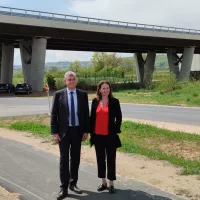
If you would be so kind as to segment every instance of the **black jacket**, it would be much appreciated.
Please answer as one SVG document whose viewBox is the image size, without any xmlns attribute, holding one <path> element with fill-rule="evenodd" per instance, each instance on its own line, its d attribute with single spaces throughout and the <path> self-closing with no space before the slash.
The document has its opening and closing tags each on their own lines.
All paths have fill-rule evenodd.
<svg viewBox="0 0 200 200">
<path fill-rule="evenodd" d="M 118 133 L 121 133 L 120 127 L 121 129 L 122 115 L 119 100 L 115 98 L 111 98 L 109 99 L 108 110 L 109 115 L 108 124 L 108 135 L 112 140 L 116 146 L 116 147 L 120 147 L 121 146 L 121 142 L 119 138 Z M 90 124 L 91 142 L 91 146 L 94 142 L 95 131 L 96 115 L 96 110 L 98 106 L 99 102 L 96 98 L 94 99 L 93 99 L 91 107 Z"/>
<path fill-rule="evenodd" d="M 67 132 L 69 124 L 69 115 L 68 98 L 66 89 L 64 89 L 56 92 L 54 95 L 51 114 L 51 133 L 54 134 L 59 133 L 59 134 L 62 140 L 63 139 Z M 77 93 L 78 111 L 78 115 L 80 130 L 80 134 L 87 133 L 89 132 L 89 112 L 88 101 L 88 97 L 87 93 L 81 90 L 77 89 L 76 88 Z"/>
</svg>

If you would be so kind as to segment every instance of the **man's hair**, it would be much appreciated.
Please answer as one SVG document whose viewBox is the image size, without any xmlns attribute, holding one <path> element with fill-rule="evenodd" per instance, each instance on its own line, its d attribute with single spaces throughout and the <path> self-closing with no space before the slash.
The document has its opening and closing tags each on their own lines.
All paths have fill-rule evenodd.
<svg viewBox="0 0 200 200">
<path fill-rule="evenodd" d="M 65 81 L 68 76 L 73 76 L 77 78 L 76 73 L 72 71 L 67 71 L 64 76 L 64 79 Z"/>
</svg>

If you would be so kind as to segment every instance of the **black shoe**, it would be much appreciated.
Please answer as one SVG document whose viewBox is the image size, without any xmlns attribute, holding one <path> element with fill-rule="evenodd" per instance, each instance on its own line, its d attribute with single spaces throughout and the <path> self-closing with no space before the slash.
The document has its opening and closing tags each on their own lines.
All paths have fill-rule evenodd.
<svg viewBox="0 0 200 200">
<path fill-rule="evenodd" d="M 75 185 L 70 185 L 69 188 L 72 192 L 73 191 L 78 194 L 82 194 L 82 190 L 80 189 Z"/>
<path fill-rule="evenodd" d="M 103 191 L 107 189 L 107 183 L 106 185 L 102 184 L 98 186 L 97 191 Z"/>
<path fill-rule="evenodd" d="M 68 195 L 68 190 L 62 189 L 59 193 L 57 197 L 57 200 L 61 200 L 67 197 Z"/>
<path fill-rule="evenodd" d="M 113 194 L 114 192 L 115 194 L 115 190 L 114 186 L 109 186 L 109 193 Z"/>
</svg>

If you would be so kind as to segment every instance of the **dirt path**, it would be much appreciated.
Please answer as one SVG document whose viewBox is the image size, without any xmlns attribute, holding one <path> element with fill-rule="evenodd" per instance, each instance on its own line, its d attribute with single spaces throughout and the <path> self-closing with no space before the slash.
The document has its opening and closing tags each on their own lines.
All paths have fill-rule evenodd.
<svg viewBox="0 0 200 200">
<path fill-rule="evenodd" d="M 183 176 L 179 175 L 181 168 L 173 166 L 167 162 L 163 161 L 150 160 L 146 157 L 137 155 L 130 155 L 118 152 L 117 155 L 117 172 L 119 176 L 131 178 L 141 181 L 154 186 L 171 193 L 176 194 L 191 200 L 200 200 L 200 176 Z M 22 142 L 52 153 L 59 156 L 58 146 L 45 141 L 40 138 L 35 138 L 29 133 L 19 132 L 6 129 L 0 128 L 0 137 L 1 137 Z M 96 162 L 94 148 L 90 148 L 87 146 L 82 146 L 82 162 L 86 162 L 96 166 Z M 11 199 L 14 200 L 14 198 Z"/>
<path fill-rule="evenodd" d="M 10 193 L 0 186 L 0 200 L 19 200 L 19 195 L 14 193 Z"/>
</svg>

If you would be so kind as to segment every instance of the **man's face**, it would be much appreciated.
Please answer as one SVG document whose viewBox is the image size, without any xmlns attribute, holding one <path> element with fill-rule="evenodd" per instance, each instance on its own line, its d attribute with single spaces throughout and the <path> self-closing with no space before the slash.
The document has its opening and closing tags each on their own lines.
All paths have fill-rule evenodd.
<svg viewBox="0 0 200 200">
<path fill-rule="evenodd" d="M 71 90 L 75 89 L 76 85 L 77 85 L 77 81 L 75 76 L 67 76 L 65 80 L 66 86 Z"/>
</svg>

